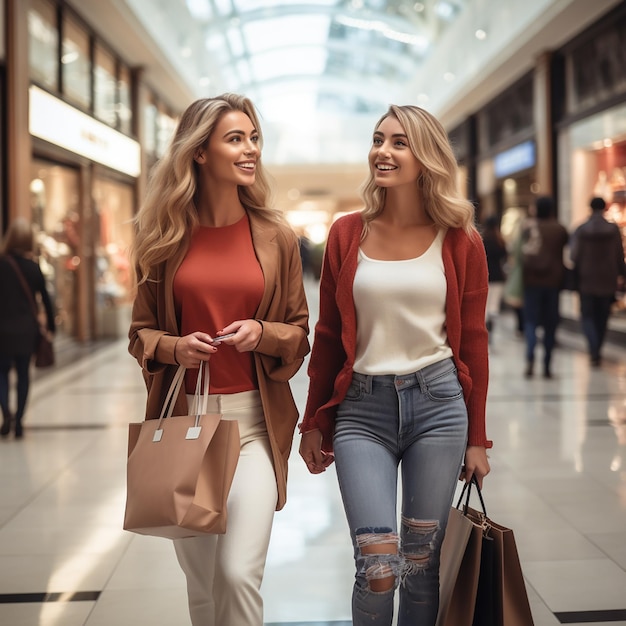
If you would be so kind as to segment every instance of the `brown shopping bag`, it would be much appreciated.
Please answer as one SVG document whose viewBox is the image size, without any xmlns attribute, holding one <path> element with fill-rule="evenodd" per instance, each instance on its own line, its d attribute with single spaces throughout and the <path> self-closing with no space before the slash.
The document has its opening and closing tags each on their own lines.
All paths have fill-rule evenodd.
<svg viewBox="0 0 626 626">
<path fill-rule="evenodd" d="M 459 508 L 464 495 L 469 501 L 469 491 L 465 484 L 456 507 L 451 508 L 441 552 L 440 567 L 440 593 L 439 610 L 436 626 L 472 626 L 480 575 L 483 534 L 482 524 L 476 523 Z"/>
<path fill-rule="evenodd" d="M 489 520 L 489 536 L 493 538 L 494 544 L 495 562 L 494 575 L 496 602 L 495 606 L 496 616 L 496 625 L 501 626 L 533 626 L 533 620 L 514 535 L 512 530 Z"/>
<path fill-rule="evenodd" d="M 448 540 L 447 531 L 442 548 L 441 575 L 442 585 L 451 583 L 445 579 L 451 575 L 453 588 L 448 596 L 440 595 L 440 612 L 436 626 L 530 626 L 534 625 L 513 532 L 508 528 L 494 522 L 487 516 L 482 495 L 474 478 L 473 481 L 481 501 L 482 512 L 468 506 L 471 485 L 465 485 L 457 506 L 451 510 L 450 520 L 465 516 L 473 526 L 457 573 L 447 571 L 452 558 L 448 555 L 444 563 L 444 547 L 447 552 L 456 550 L 452 540 L 445 546 Z M 463 510 L 459 508 L 467 488 L 467 495 Z"/>
<path fill-rule="evenodd" d="M 172 538 L 224 533 L 226 529 L 227 511 L 226 504 L 239 456 L 240 442 L 237 421 L 222 420 L 219 414 L 205 414 L 208 395 L 208 366 L 204 377 L 201 365 L 191 415 L 171 417 L 171 411 L 184 379 L 185 368 L 179 367 L 170 387 L 159 419 L 153 419 L 129 425 L 129 437 L 127 467 L 127 494 L 124 529 L 141 534 Z M 199 393 L 204 378 L 204 395 Z"/>
</svg>

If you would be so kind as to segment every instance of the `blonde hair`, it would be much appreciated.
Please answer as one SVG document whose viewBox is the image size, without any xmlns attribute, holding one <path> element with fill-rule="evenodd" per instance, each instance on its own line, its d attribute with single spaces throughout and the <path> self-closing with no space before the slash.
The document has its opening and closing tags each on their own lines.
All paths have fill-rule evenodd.
<svg viewBox="0 0 626 626">
<path fill-rule="evenodd" d="M 439 121 L 431 114 L 416 106 L 403 106 L 391 105 L 388 111 L 378 120 L 375 129 L 390 115 L 398 120 L 407 136 L 409 147 L 421 166 L 421 173 L 416 183 L 420 189 L 423 197 L 423 205 L 427 214 L 437 226 L 447 228 L 463 228 L 468 234 L 476 230 L 474 222 L 474 206 L 462 196 L 458 188 L 458 166 L 445 130 Z M 365 234 L 371 221 L 381 213 L 384 207 L 386 196 L 386 189 L 376 185 L 371 171 L 360 192 L 366 206 L 362 213 Z"/>
<path fill-rule="evenodd" d="M 247 115 L 259 134 L 259 147 L 262 147 L 262 136 L 259 122 L 254 106 L 250 100 L 244 96 L 226 93 L 216 97 L 196 100 L 184 112 L 166 152 L 152 170 L 145 200 L 135 219 L 136 235 L 132 250 L 133 260 L 140 274 L 140 282 L 147 280 L 151 269 L 156 265 L 168 259 L 187 239 L 199 222 L 195 200 L 197 189 L 197 166 L 194 157 L 198 150 L 206 145 L 221 117 L 230 111 L 241 111 Z M 247 210 L 259 213 L 272 222 L 284 222 L 281 212 L 268 208 L 270 189 L 268 178 L 259 159 L 254 184 L 250 186 L 238 186 L 238 193 L 241 203 Z"/>
<path fill-rule="evenodd" d="M 7 254 L 12 253 L 16 253 L 20 255 L 27 255 L 34 252 L 34 235 L 32 225 L 24 218 L 18 217 L 10 223 L 6 233 L 2 248 L 2 253 Z"/>
</svg>

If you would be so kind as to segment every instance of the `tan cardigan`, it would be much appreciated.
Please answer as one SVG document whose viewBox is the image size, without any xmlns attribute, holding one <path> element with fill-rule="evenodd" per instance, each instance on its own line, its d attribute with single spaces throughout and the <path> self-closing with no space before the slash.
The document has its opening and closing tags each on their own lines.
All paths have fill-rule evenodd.
<svg viewBox="0 0 626 626">
<path fill-rule="evenodd" d="M 297 239 L 290 230 L 267 220 L 254 211 L 248 211 L 254 249 L 264 274 L 264 294 L 255 316 L 263 324 L 263 333 L 254 353 L 255 367 L 271 446 L 278 489 L 277 511 L 284 506 L 286 499 L 287 465 L 298 415 L 288 381 L 297 372 L 309 350 L 308 333 L 308 311 L 302 279 L 301 263 Z M 170 259 L 156 267 L 149 279 L 138 287 L 133 307 L 132 320 L 129 332 L 129 351 L 141 365 L 148 393 L 145 419 L 158 418 L 166 394 L 177 367 L 174 357 L 174 348 L 179 336 L 179 325 L 176 317 L 173 294 L 173 278 L 187 251 L 187 245 L 181 245 L 178 252 Z M 173 415 L 186 415 L 188 410 L 185 393 L 183 389 L 175 402 Z"/>
</svg>

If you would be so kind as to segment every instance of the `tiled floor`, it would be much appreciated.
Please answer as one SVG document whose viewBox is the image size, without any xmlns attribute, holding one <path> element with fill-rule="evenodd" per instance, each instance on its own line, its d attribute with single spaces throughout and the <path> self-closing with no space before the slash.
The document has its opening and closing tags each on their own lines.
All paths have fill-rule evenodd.
<svg viewBox="0 0 626 626">
<path fill-rule="evenodd" d="M 4 626 L 176 626 L 188 624 L 183 578 L 168 540 L 132 535 L 121 530 L 125 493 L 126 424 L 142 416 L 145 393 L 137 364 L 126 354 L 126 341 L 119 341 L 39 378 L 33 387 L 24 441 L 0 441 L 0 623 Z M 611 346 L 602 369 L 590 369 L 579 337 L 561 331 L 554 366 L 555 380 L 523 379 L 523 343 L 513 335 L 511 320 L 505 316 L 495 332 L 492 348 L 488 428 L 495 445 L 491 453 L 492 470 L 484 490 L 489 516 L 515 530 L 536 626 L 567 624 L 626 625 L 626 351 Z M 276 517 L 264 584 L 265 618 L 268 625 L 346 626 L 350 623 L 351 551 L 334 472 L 310 477 L 294 449 L 291 461 L 288 505 Z M 299 406 L 303 407 L 307 382 L 304 368 L 292 383 Z M 310 290 L 311 308 L 316 310 L 316 293 Z"/>
</svg>

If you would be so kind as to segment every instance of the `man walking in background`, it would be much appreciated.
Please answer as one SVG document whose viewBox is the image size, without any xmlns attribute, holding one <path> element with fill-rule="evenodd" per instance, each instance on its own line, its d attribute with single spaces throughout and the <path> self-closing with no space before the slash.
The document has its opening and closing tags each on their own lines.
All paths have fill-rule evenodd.
<svg viewBox="0 0 626 626">
<path fill-rule="evenodd" d="M 525 375 L 528 379 L 533 375 L 535 347 L 537 342 L 536 330 L 539 326 L 543 326 L 543 378 L 552 378 L 551 361 L 559 318 L 559 292 L 564 278 L 563 251 L 568 242 L 569 236 L 567 230 L 556 219 L 552 197 L 540 197 L 536 199 L 534 209 L 522 228 L 522 258 L 524 293 L 524 329 L 526 341 L 526 366 Z"/>
<path fill-rule="evenodd" d="M 606 205 L 602 198 L 596 197 L 589 202 L 593 213 L 588 220 L 577 228 L 572 237 L 570 245 L 570 252 L 577 278 L 580 297 L 582 329 L 587 341 L 592 366 L 597 367 L 601 364 L 601 350 L 605 335 L 609 316 L 618 286 L 623 283 L 626 272 L 621 234 L 617 225 L 606 220 L 603 215 Z"/>
</svg>

